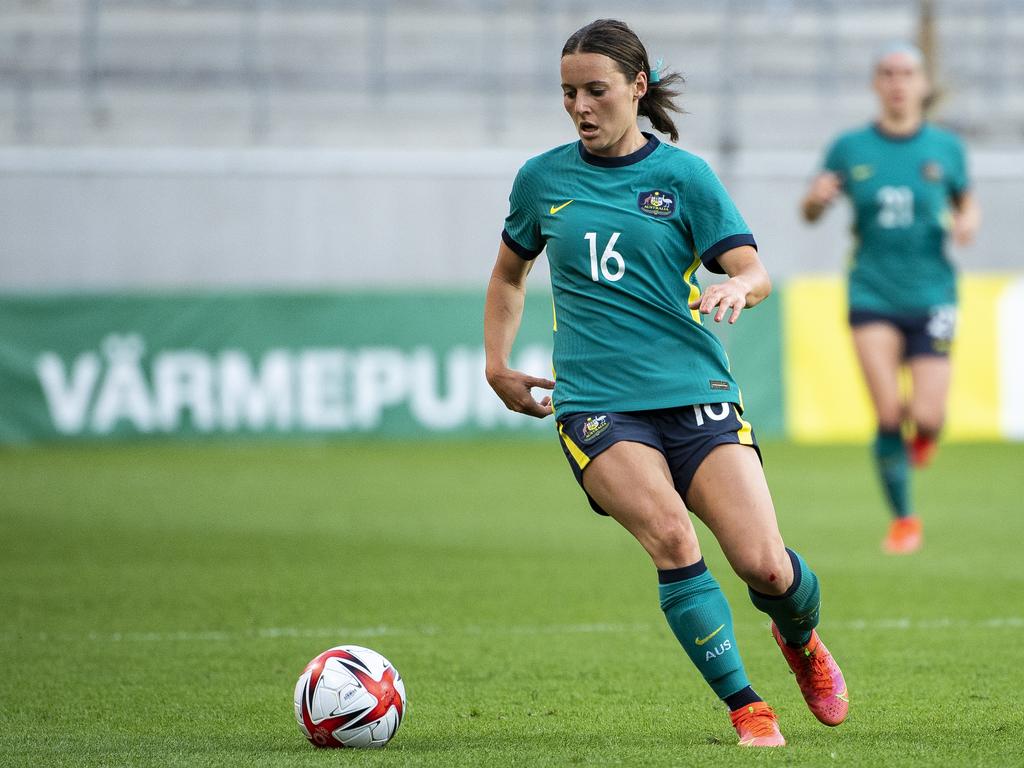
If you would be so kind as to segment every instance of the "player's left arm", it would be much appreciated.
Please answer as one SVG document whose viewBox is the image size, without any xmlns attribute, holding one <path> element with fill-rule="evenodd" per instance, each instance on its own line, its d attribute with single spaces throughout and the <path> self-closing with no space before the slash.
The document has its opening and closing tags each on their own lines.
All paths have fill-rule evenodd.
<svg viewBox="0 0 1024 768">
<path fill-rule="evenodd" d="M 700 297 L 689 303 L 690 309 L 696 309 L 706 315 L 714 312 L 714 322 L 719 322 L 731 312 L 728 322 L 734 325 L 744 308 L 755 306 L 767 297 L 772 289 L 769 276 L 753 246 L 744 245 L 729 250 L 717 256 L 717 261 L 729 276 L 729 280 L 708 286 Z"/>
<path fill-rule="evenodd" d="M 952 234 L 955 243 L 959 246 L 971 245 L 981 223 L 981 211 L 976 199 L 971 190 L 966 190 L 952 198 L 953 211 Z"/>
</svg>

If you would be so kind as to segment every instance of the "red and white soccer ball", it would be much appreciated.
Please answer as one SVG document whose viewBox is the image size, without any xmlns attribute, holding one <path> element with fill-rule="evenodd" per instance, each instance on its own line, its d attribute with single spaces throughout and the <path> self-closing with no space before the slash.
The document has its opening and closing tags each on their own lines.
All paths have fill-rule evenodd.
<svg viewBox="0 0 1024 768">
<path fill-rule="evenodd" d="M 309 662 L 297 682 L 294 693 L 295 716 L 304 734 L 315 746 L 329 748 L 354 747 L 384 747 L 397 732 L 407 706 L 404 683 L 396 668 L 381 654 L 360 646 L 346 645 L 335 647 L 323 652 Z"/>
</svg>

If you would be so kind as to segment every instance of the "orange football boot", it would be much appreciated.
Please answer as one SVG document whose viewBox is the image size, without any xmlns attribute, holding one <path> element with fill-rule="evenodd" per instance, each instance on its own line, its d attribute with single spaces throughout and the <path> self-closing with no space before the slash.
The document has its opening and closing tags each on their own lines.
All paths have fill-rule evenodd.
<svg viewBox="0 0 1024 768">
<path fill-rule="evenodd" d="M 786 742 L 780 731 L 776 715 L 770 706 L 763 701 L 759 701 L 730 712 L 731 721 L 739 737 L 738 745 L 746 747 L 770 747 L 785 746 Z"/>
<path fill-rule="evenodd" d="M 890 554 L 911 554 L 921 548 L 923 541 L 923 525 L 920 518 L 915 516 L 892 519 L 888 533 L 882 544 L 883 550 Z"/>
<path fill-rule="evenodd" d="M 814 629 L 807 644 L 798 648 L 789 646 L 773 621 L 771 627 L 772 633 L 796 679 L 807 706 L 819 721 L 828 726 L 837 726 L 845 720 L 849 707 L 849 696 L 843 673 Z"/>
</svg>

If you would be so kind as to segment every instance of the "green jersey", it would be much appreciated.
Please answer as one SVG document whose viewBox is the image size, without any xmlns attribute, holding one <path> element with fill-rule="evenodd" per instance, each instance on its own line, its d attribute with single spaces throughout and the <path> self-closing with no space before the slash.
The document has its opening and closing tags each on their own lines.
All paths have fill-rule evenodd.
<svg viewBox="0 0 1024 768">
<path fill-rule="evenodd" d="M 729 249 L 755 243 L 749 229 L 714 173 L 703 160 L 646 134 L 649 143 L 631 155 L 611 159 L 592 155 L 577 141 L 530 159 L 518 172 L 510 197 L 510 211 L 501 237 L 522 258 L 531 259 L 547 248 L 555 315 L 553 365 L 556 384 L 552 400 L 559 416 L 577 412 L 646 410 L 712 402 L 740 403 L 740 393 L 729 371 L 728 359 L 718 338 L 703 326 L 700 314 L 687 305 L 701 294 L 696 272 L 700 265 L 722 274 L 716 258 Z"/>
<path fill-rule="evenodd" d="M 963 194 L 968 186 L 963 145 L 955 135 L 926 122 L 916 134 L 904 137 L 889 136 L 873 125 L 840 135 L 828 151 L 823 167 L 839 175 L 853 208 L 856 241 L 849 281 L 849 307 L 898 314 L 924 314 L 935 307 L 956 304 L 956 273 L 945 252 L 946 238 L 951 222 L 950 201 Z"/>
</svg>

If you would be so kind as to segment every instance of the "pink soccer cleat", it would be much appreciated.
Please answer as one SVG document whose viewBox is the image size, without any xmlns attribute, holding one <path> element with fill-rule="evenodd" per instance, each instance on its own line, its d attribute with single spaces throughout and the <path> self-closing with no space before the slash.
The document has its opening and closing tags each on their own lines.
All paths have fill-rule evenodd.
<svg viewBox="0 0 1024 768">
<path fill-rule="evenodd" d="M 795 648 L 788 645 L 773 622 L 771 626 L 772 633 L 796 679 L 808 707 L 819 721 L 828 726 L 836 726 L 843 722 L 848 715 L 849 701 L 848 690 L 841 670 L 816 632 L 812 630 L 811 638 L 803 647 Z"/>
<path fill-rule="evenodd" d="M 730 718 L 739 737 L 738 745 L 746 747 L 770 747 L 785 746 L 786 742 L 779 729 L 776 715 L 770 706 L 763 701 L 759 701 L 730 712 Z"/>
</svg>

